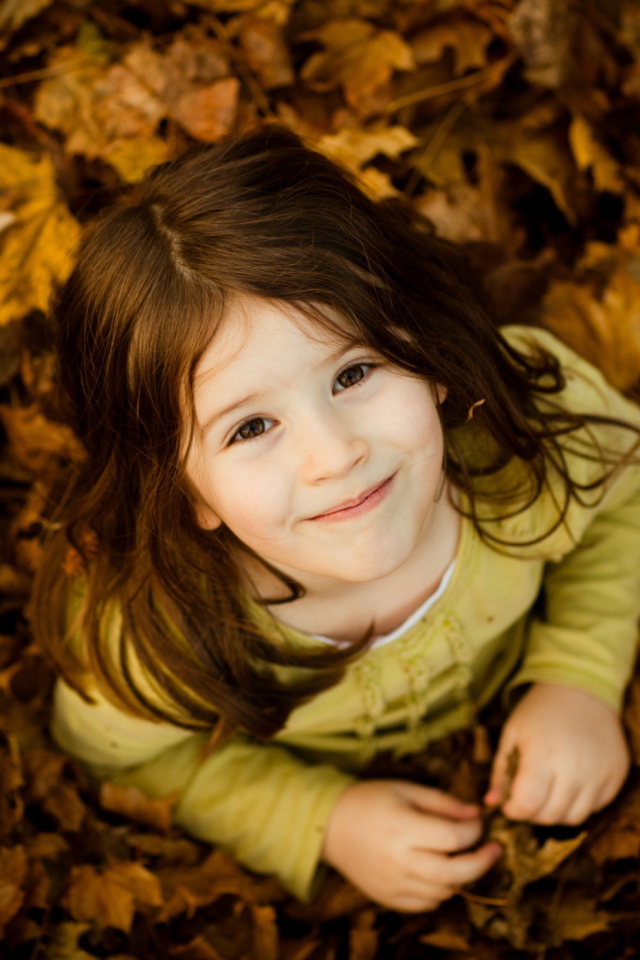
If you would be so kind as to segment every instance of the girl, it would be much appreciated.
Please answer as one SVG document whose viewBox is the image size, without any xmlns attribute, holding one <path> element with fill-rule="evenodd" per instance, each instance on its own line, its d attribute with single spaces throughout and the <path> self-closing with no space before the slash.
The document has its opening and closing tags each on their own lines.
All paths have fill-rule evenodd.
<svg viewBox="0 0 640 960">
<path fill-rule="evenodd" d="M 55 739 L 99 775 L 157 796 L 175 795 L 174 821 L 196 836 L 221 845 L 254 870 L 274 874 L 300 899 L 312 898 L 329 863 L 378 903 L 404 912 L 431 909 L 486 871 L 501 854 L 497 844 L 480 844 L 480 808 L 403 780 L 361 780 L 357 774 L 378 751 L 416 752 L 473 718 L 501 690 L 512 709 L 500 741 L 486 803 L 502 803 L 506 816 L 542 824 L 577 824 L 613 800 L 630 764 L 618 711 L 633 665 L 640 598 L 640 410 L 607 385 L 599 373 L 544 330 L 513 326 L 499 330 L 460 253 L 394 205 L 372 203 L 343 170 L 275 126 L 219 146 L 197 150 L 155 170 L 137 192 L 95 224 L 57 301 L 61 387 L 86 453 L 62 510 L 64 530 L 53 537 L 36 586 L 33 623 L 64 675 L 56 688 L 53 727 Z M 516 746 L 521 759 L 509 798 L 504 795 L 507 759 Z"/>
</svg>

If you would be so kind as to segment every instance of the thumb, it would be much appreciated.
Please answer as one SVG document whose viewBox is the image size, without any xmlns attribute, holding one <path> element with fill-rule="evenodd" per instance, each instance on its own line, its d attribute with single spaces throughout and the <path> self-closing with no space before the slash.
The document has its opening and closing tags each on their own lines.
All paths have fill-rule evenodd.
<svg viewBox="0 0 640 960">
<path fill-rule="evenodd" d="M 519 749 L 515 737 L 511 735 L 508 727 L 506 727 L 501 737 L 497 753 L 493 764 L 489 788 L 484 798 L 484 803 L 489 806 L 497 806 L 505 802 L 508 798 L 511 786 L 517 770 L 519 758 Z"/>
</svg>

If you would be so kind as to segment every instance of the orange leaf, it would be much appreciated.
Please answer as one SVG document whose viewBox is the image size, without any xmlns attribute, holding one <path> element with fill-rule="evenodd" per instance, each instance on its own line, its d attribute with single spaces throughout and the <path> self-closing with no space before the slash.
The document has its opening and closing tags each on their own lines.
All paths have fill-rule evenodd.
<svg viewBox="0 0 640 960">
<path fill-rule="evenodd" d="M 176 798 L 175 794 L 152 800 L 136 787 L 124 787 L 106 782 L 101 785 L 100 794 L 100 804 L 105 809 L 166 833 L 170 829 L 172 813 Z"/>
<path fill-rule="evenodd" d="M 101 927 L 111 926 L 129 933 L 136 907 L 157 907 L 163 903 L 158 879 L 140 864 L 129 862 L 114 863 L 99 874 L 93 866 L 87 865 L 71 868 L 70 885 L 63 903 L 76 920 L 95 922 Z"/>
<path fill-rule="evenodd" d="M 6 925 L 19 910 L 24 900 L 24 892 L 22 888 L 27 872 L 27 860 L 24 847 L 17 846 L 12 848 L 0 847 L 0 936 Z"/>
<path fill-rule="evenodd" d="M 172 108 L 172 115 L 194 138 L 206 142 L 214 142 L 220 139 L 231 130 L 235 121 L 239 92 L 239 82 L 237 78 L 229 77 L 217 81 L 205 87 L 195 87 L 183 95 Z"/>
<path fill-rule="evenodd" d="M 268 90 L 279 87 L 291 85 L 295 79 L 288 48 L 281 27 L 271 20 L 253 16 L 245 16 L 242 20 L 239 37 L 241 47 L 250 68 L 256 75 L 263 89 Z"/>
<path fill-rule="evenodd" d="M 325 47 L 325 51 L 313 54 L 303 66 L 300 75 L 313 90 L 326 91 L 342 86 L 347 103 L 362 113 L 366 113 L 375 99 L 375 95 L 390 79 L 394 70 L 412 70 L 414 66 L 413 56 L 410 48 L 397 32 L 386 30 L 378 30 L 370 23 L 363 20 L 351 19 L 340 21 L 331 21 L 316 30 L 306 32 L 301 39 L 318 39 Z"/>
</svg>

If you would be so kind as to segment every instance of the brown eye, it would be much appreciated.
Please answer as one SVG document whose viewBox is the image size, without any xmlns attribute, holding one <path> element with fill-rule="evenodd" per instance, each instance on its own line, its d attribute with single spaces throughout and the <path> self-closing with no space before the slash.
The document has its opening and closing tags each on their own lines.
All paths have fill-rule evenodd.
<svg viewBox="0 0 640 960">
<path fill-rule="evenodd" d="M 265 422 L 263 418 L 255 418 L 242 424 L 234 436 L 233 440 L 237 439 L 246 440 L 252 439 L 261 435 L 265 432 Z"/>
<path fill-rule="evenodd" d="M 372 368 L 373 364 L 360 363 L 351 366 L 338 375 L 336 382 L 344 389 L 357 385 L 365 379 L 368 373 Z"/>
</svg>

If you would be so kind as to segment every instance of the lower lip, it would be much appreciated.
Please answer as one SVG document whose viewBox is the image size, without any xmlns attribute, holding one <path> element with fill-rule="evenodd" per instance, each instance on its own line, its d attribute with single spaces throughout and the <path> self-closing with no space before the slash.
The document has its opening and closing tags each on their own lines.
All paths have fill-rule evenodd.
<svg viewBox="0 0 640 960">
<path fill-rule="evenodd" d="M 395 474 L 394 474 L 357 505 L 330 513 L 311 518 L 314 522 L 335 522 L 349 519 L 359 516 L 368 512 L 375 508 L 386 496 L 392 484 Z"/>
</svg>

